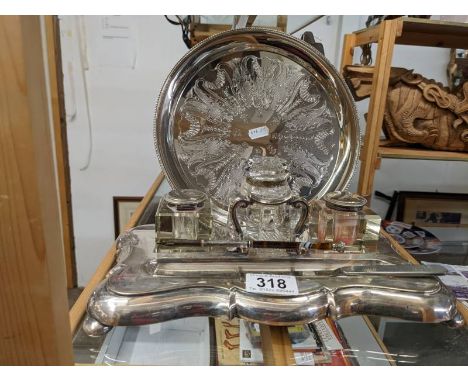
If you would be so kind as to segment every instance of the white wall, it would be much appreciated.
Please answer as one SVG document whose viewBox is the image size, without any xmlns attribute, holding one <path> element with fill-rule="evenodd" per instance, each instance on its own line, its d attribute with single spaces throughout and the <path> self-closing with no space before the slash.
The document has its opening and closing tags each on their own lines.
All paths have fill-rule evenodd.
<svg viewBox="0 0 468 382">
<path fill-rule="evenodd" d="M 143 196 L 148 189 L 160 170 L 153 146 L 152 129 L 155 102 L 165 77 L 176 62 L 187 50 L 181 39 L 180 28 L 169 24 L 162 16 L 122 17 L 131 30 L 128 34 L 134 40 L 102 37 L 113 33 L 102 28 L 103 18 L 91 16 L 84 17 L 69 16 L 61 18 L 62 53 L 65 82 L 65 92 L 68 123 L 67 127 L 69 148 L 75 243 L 79 285 L 85 285 L 93 273 L 114 239 L 112 195 Z M 110 54 L 114 55 L 121 53 L 125 56 L 136 57 L 133 67 L 112 67 L 106 64 Z M 92 155 L 89 167 L 85 171 L 80 170 L 85 164 L 90 143 L 88 131 L 87 109 L 89 105 L 93 143 Z M 82 66 L 83 60 L 90 67 L 84 73 L 88 87 L 89 103 L 86 105 Z M 79 22 L 83 22 L 81 37 L 84 41 L 80 48 Z M 125 65 L 126 61 L 122 60 L 121 65 Z"/>
<path fill-rule="evenodd" d="M 79 285 L 86 284 L 113 240 L 113 222 L 112 195 L 144 195 L 160 169 L 153 149 L 152 128 L 154 107 L 159 90 L 167 74 L 187 50 L 182 41 L 180 28 L 169 24 L 162 16 L 127 16 L 108 18 L 93 16 L 79 17 L 67 16 L 61 18 L 62 50 L 67 114 L 75 242 Z M 468 189 L 468 166 L 462 162 L 418 161 L 385 159 L 376 175 L 374 188 L 388 194 L 396 190 L 413 190 L 467 193 Z M 294 34 L 299 37 L 304 30 L 312 30 L 318 41 L 324 44 L 326 56 L 338 67 L 340 61 L 343 35 L 363 27 L 367 16 L 332 16 L 321 20 Z M 447 49 L 397 46 L 395 51 L 393 65 L 411 68 L 428 77 L 444 82 L 448 53 Z M 88 126 L 87 107 L 89 107 L 93 145 L 91 161 L 87 170 L 80 170 L 86 163 L 90 143 Z M 288 31 L 295 30 L 312 16 L 289 16 Z M 357 104 L 362 130 L 364 126 L 363 114 L 367 111 L 367 102 L 363 101 Z M 373 200 L 373 208 L 383 216 L 388 205 L 378 200 Z M 351 183 L 350 190 L 356 190 L 357 174 Z M 86 102 L 85 81 L 88 89 L 88 102 Z M 357 48 L 355 63 L 360 54 Z"/>
</svg>

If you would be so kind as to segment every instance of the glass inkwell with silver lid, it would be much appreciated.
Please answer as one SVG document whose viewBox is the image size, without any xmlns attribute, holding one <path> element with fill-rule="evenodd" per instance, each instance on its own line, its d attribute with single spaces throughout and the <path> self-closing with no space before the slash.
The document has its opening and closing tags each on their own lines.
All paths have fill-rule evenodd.
<svg viewBox="0 0 468 382">
<path fill-rule="evenodd" d="M 157 232 L 156 239 L 159 241 L 166 239 L 197 240 L 209 239 L 211 235 L 212 224 L 211 211 L 211 204 L 209 199 L 206 194 L 198 190 L 190 189 L 177 189 L 169 192 L 162 198 L 158 206 L 155 219 Z"/>
<path fill-rule="evenodd" d="M 340 243 L 343 245 L 353 245 L 358 239 L 362 239 L 366 226 L 365 216 L 363 209 L 367 202 L 365 197 L 345 191 L 335 191 L 325 195 L 322 200 L 316 202 L 319 206 L 316 231 L 316 235 L 318 242 L 327 242 Z"/>
<path fill-rule="evenodd" d="M 294 240 L 303 232 L 309 211 L 308 205 L 305 199 L 295 196 L 289 185 L 290 177 L 287 162 L 276 157 L 255 157 L 249 159 L 245 177 L 242 183 L 240 192 L 242 196 L 231 204 L 230 215 L 236 233 L 243 239 L 281 241 Z"/>
</svg>

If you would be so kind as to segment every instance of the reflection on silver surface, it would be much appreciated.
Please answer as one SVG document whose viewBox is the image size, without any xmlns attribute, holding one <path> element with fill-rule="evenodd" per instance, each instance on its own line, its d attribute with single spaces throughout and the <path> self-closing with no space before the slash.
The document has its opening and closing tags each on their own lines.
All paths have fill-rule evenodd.
<svg viewBox="0 0 468 382">
<path fill-rule="evenodd" d="M 434 289 L 437 283 L 426 289 L 414 283 L 411 288 L 403 278 L 399 283 L 402 288 L 374 285 L 356 280 L 347 285 L 346 281 L 334 288 L 318 285 L 293 297 L 271 296 L 250 293 L 241 288 L 235 287 L 227 288 L 212 282 L 205 286 L 199 285 L 188 286 L 179 285 L 172 289 L 145 295 L 141 294 L 129 296 L 114 293 L 104 286 L 95 291 L 88 307 L 90 314 L 98 321 L 108 326 L 125 326 L 149 324 L 187 317 L 200 316 L 221 317 L 229 319 L 236 317 L 271 325 L 292 325 L 312 322 L 329 316 L 336 319 L 348 316 L 366 314 L 387 316 L 423 322 L 446 322 L 459 319 L 453 295 L 440 285 Z M 87 333 L 92 334 L 86 326 Z"/>
<path fill-rule="evenodd" d="M 359 130 L 352 99 L 344 82 L 331 64 L 320 54 L 306 43 L 291 36 L 271 30 L 252 28 L 225 32 L 203 41 L 186 54 L 170 73 L 160 94 L 155 117 L 155 143 L 161 163 L 173 187 L 177 189 L 190 188 L 200 189 L 208 194 L 220 209 L 218 218 L 225 220 L 230 198 L 239 190 L 245 165 L 249 158 L 271 156 L 283 158 L 291 169 L 293 191 L 306 199 L 323 196 L 327 191 L 346 188 L 354 169 L 359 148 Z"/>
<path fill-rule="evenodd" d="M 86 315 L 86 316 L 83 323 L 83 330 L 89 335 L 98 337 L 104 335 L 109 332 L 112 328 L 113 327 L 103 325 L 100 322 L 88 315 Z"/>
<path fill-rule="evenodd" d="M 244 262 L 239 269 L 232 261 L 226 264 L 215 263 L 207 267 L 201 263 L 177 263 L 161 264 L 166 271 L 172 267 L 175 273 L 170 276 L 158 274 L 158 263 L 153 252 L 154 235 L 152 231 L 135 229 L 131 233 L 138 236 L 138 240 L 128 242 L 132 249 L 126 260 L 118 264 L 117 268 L 93 293 L 88 306 L 88 317 L 84 329 L 90 336 L 103 334 L 103 327 L 141 325 L 162 322 L 179 318 L 199 316 L 222 317 L 229 319 L 236 317 L 271 325 L 292 325 L 312 322 L 326 317 L 339 318 L 361 314 L 395 317 L 414 321 L 438 323 L 445 322 L 455 326 L 463 325 L 463 321 L 457 311 L 453 295 L 434 277 L 393 277 L 370 274 L 347 275 L 343 272 L 335 272 L 345 264 L 366 264 L 366 259 L 383 257 L 387 262 L 393 258 L 395 264 L 401 263 L 401 259 L 387 255 L 373 254 L 328 254 L 317 251 L 311 253 L 311 260 L 290 259 L 285 261 L 260 263 L 263 270 L 271 266 L 278 267 L 270 271 L 281 274 L 296 273 L 299 294 L 295 296 L 282 296 L 257 294 L 246 291 L 244 284 L 244 272 L 249 272 L 250 262 Z M 193 272 L 193 277 L 178 273 L 184 266 L 188 272 Z M 236 269 L 225 274 L 221 273 L 223 265 L 226 271 L 230 267 Z M 323 277 L 317 270 L 328 271 Z M 395 269 L 409 270 L 396 265 Z M 253 266 L 252 272 L 260 268 Z M 362 271 L 366 269 L 354 268 Z"/>
</svg>

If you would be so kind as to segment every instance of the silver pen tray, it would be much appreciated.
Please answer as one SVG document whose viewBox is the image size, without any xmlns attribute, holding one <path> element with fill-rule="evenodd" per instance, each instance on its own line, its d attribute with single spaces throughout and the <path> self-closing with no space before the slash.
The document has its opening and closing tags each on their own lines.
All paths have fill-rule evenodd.
<svg viewBox="0 0 468 382">
<path fill-rule="evenodd" d="M 438 280 L 432 276 L 404 271 L 409 265 L 397 255 L 365 252 L 355 253 L 351 256 L 344 254 L 327 254 L 322 251 L 310 252 L 302 259 L 291 259 L 256 267 L 250 262 L 240 264 L 232 261 L 225 265 L 219 262 L 216 266 L 187 261 L 182 254 L 173 254 L 175 260 L 171 263 L 159 263 L 160 256 L 153 252 L 154 244 L 154 227 L 142 226 L 133 229 L 119 238 L 118 247 L 119 256 L 117 265 L 110 271 L 107 277 L 95 290 L 88 304 L 88 314 L 83 327 L 87 335 L 100 336 L 115 326 L 128 326 L 150 324 L 187 317 L 206 316 L 230 319 L 235 317 L 271 325 L 293 325 L 311 322 L 328 317 L 335 319 L 355 315 L 370 314 L 431 323 L 446 323 L 455 327 L 463 325 L 463 319 L 457 310 L 455 296 Z M 295 274 L 299 293 L 290 296 L 253 293 L 246 288 L 245 275 L 250 272 L 261 273 L 271 271 L 277 274 Z M 375 271 L 379 265 L 385 265 L 390 271 L 383 274 Z M 347 272 L 338 272 L 346 266 Z"/>
<path fill-rule="evenodd" d="M 224 222 L 230 200 L 240 188 L 244 166 L 249 158 L 257 156 L 276 156 L 286 160 L 290 167 L 292 189 L 305 199 L 319 198 L 329 191 L 345 189 L 353 173 L 359 150 L 359 127 L 352 98 L 342 78 L 325 57 L 307 43 L 286 34 L 262 28 L 250 28 L 224 32 L 205 40 L 193 48 L 178 62 L 164 83 L 156 108 L 154 132 L 155 147 L 161 164 L 172 187 L 176 189 L 194 188 L 205 192 L 211 197 L 218 212 L 217 219 Z"/>
</svg>

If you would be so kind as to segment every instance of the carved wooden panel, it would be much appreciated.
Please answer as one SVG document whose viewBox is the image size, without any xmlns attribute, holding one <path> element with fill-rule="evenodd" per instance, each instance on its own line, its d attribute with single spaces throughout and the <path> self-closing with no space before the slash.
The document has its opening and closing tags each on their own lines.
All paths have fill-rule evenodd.
<svg viewBox="0 0 468 382">
<path fill-rule="evenodd" d="M 391 68 L 389 85 L 386 97 L 383 127 L 384 131 L 391 143 L 399 143 L 420 144 L 430 149 L 468 152 L 468 82 L 464 83 L 459 92 L 453 93 L 443 85 L 405 68 Z M 350 65 L 345 68 L 344 74 L 356 101 L 369 97 L 371 92 L 373 67 L 367 67 Z"/>
</svg>

